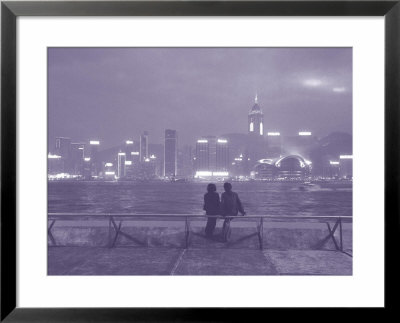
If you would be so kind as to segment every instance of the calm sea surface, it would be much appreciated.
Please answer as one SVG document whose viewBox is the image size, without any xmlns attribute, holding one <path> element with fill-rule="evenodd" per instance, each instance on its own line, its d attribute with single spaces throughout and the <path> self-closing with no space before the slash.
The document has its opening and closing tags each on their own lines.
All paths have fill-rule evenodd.
<svg viewBox="0 0 400 323">
<path fill-rule="evenodd" d="M 207 183 L 189 183 L 147 182 L 142 183 L 128 182 L 58 182 L 49 182 L 48 189 L 48 212 L 98 213 L 175 214 L 203 214 L 203 196 L 206 191 Z M 352 216 L 352 189 L 333 185 L 329 187 L 313 186 L 300 191 L 300 183 L 252 182 L 233 182 L 233 188 L 239 195 L 248 215 L 257 214 L 273 215 L 320 216 L 332 215 L 337 216 Z M 217 189 L 219 193 L 223 192 L 222 183 L 217 183 Z"/>
</svg>

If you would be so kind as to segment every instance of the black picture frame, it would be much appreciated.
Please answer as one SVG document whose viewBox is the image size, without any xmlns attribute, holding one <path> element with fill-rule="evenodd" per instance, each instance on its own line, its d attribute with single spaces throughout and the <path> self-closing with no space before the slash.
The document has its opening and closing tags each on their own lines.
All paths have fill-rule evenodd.
<svg viewBox="0 0 400 323">
<path fill-rule="evenodd" d="M 50 1 L 41 2 L 33 1 L 2 1 L 1 6 L 1 295 L 1 321 L 10 322 L 74 322 L 95 321 L 104 322 L 151 321 L 155 322 L 168 321 L 180 322 L 193 321 L 236 321 L 243 315 L 265 315 L 265 309 L 229 309 L 217 308 L 211 309 L 155 308 L 83 308 L 79 309 L 21 308 L 16 307 L 17 294 L 16 277 L 16 211 L 17 173 L 16 138 L 17 134 L 16 115 L 16 43 L 17 39 L 16 20 L 19 16 L 213 16 L 385 16 L 385 22 L 385 308 L 376 310 L 377 317 L 381 318 L 382 312 L 396 311 L 396 298 L 393 292 L 399 286 L 397 268 L 395 263 L 398 253 L 400 223 L 399 218 L 399 159 L 400 151 L 399 147 L 400 69 L 400 1 L 271 1 L 262 1 L 81 1 L 66 2 Z M 286 312 L 280 311 L 280 320 L 284 318 Z"/>
</svg>

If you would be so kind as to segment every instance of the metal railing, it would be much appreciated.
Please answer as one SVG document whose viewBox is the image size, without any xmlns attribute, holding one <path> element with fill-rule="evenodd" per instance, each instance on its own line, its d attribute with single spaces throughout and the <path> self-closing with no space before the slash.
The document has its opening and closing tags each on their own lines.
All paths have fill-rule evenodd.
<svg viewBox="0 0 400 323">
<path fill-rule="evenodd" d="M 209 218 L 214 218 L 231 221 L 231 220 L 253 222 L 257 222 L 257 230 L 256 234 L 258 237 L 260 249 L 263 250 L 264 234 L 264 222 L 277 220 L 287 222 L 295 220 L 299 220 L 322 223 L 326 223 L 328 230 L 328 236 L 324 238 L 320 243 L 324 244 L 331 238 L 335 246 L 336 250 L 344 252 L 343 243 L 343 232 L 342 223 L 352 223 L 352 216 L 299 216 L 269 215 L 224 216 L 220 216 L 184 214 L 138 214 L 116 213 L 104 213 L 100 214 L 90 213 L 48 213 L 48 236 L 53 246 L 57 245 L 56 241 L 52 233 L 52 229 L 57 221 L 70 221 L 85 220 L 108 221 L 108 246 L 111 248 L 115 247 L 119 235 L 122 235 L 129 239 L 136 241 L 132 236 L 121 230 L 123 221 L 129 221 L 144 220 L 148 221 L 152 220 L 163 221 L 184 221 L 185 227 L 185 247 L 189 248 L 190 235 L 193 234 L 190 224 L 192 220 L 199 219 L 206 220 Z M 339 241 L 337 241 L 334 235 L 339 227 Z M 330 222 L 334 224 L 332 228 Z M 247 237 L 255 236 L 253 234 Z M 114 231 L 114 236 L 111 232 Z"/>
</svg>

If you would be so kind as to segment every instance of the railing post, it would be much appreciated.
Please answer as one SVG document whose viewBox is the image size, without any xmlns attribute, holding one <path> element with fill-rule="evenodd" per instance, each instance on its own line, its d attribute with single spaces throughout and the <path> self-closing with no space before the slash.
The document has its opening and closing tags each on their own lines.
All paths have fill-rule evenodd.
<svg viewBox="0 0 400 323">
<path fill-rule="evenodd" d="M 189 217 L 185 216 L 185 248 L 187 249 L 189 245 L 189 227 L 188 218 Z"/>
<path fill-rule="evenodd" d="M 56 221 L 54 218 L 53 220 L 48 228 L 48 236 L 50 239 L 54 247 L 55 246 L 57 245 L 57 244 L 55 239 L 52 233 L 52 231 L 51 231 Z"/>
<path fill-rule="evenodd" d="M 109 224 L 108 229 L 108 247 L 111 248 L 111 223 L 112 225 L 111 220 L 111 216 L 112 215 L 108 214 L 108 220 Z"/>
<path fill-rule="evenodd" d="M 263 228 L 263 224 L 264 220 L 263 222 L 263 217 L 261 217 L 261 229 L 260 227 L 261 231 L 261 245 L 260 247 L 262 251 L 263 249 L 263 231 L 264 233 Z"/>
<path fill-rule="evenodd" d="M 339 222 L 340 238 L 340 251 L 343 252 L 343 243 L 342 236 L 343 238 L 342 229 L 342 221 L 340 216 L 339 218 Z"/>
</svg>

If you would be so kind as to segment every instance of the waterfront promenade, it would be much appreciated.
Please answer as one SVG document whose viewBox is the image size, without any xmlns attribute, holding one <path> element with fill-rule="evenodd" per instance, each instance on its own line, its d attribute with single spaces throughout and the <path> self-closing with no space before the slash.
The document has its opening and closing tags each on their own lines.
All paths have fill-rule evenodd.
<svg viewBox="0 0 400 323">
<path fill-rule="evenodd" d="M 51 226 L 48 253 L 48 275 L 55 275 L 352 275 L 352 223 L 348 222 L 335 226 L 335 221 L 310 222 L 297 220 L 288 221 L 264 221 L 262 231 L 263 240 L 260 246 L 258 221 L 242 220 L 231 223 L 232 233 L 228 242 L 223 242 L 220 237 L 222 220 L 218 224 L 214 239 L 206 239 L 203 234 L 204 220 L 191 221 L 188 240 L 185 235 L 186 230 L 181 221 L 125 221 L 121 223 L 115 220 L 116 228 L 106 226 L 104 221 L 58 221 Z M 120 232 L 115 236 L 119 226 Z"/>
<path fill-rule="evenodd" d="M 113 249 L 102 247 L 49 247 L 48 275 L 55 275 L 352 275 L 352 258 L 348 255 L 341 252 L 330 250 L 271 250 L 237 249 L 187 249 L 165 248 L 119 247 Z"/>
</svg>

